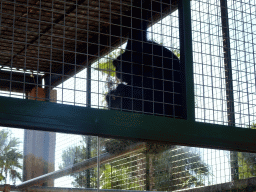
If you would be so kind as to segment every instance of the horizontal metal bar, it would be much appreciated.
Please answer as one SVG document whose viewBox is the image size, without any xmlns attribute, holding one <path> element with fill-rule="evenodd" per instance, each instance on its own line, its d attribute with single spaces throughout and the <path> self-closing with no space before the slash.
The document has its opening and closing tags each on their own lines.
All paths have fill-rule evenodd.
<svg viewBox="0 0 256 192">
<path fill-rule="evenodd" d="M 39 130 L 88 135 L 93 135 L 109 137 L 133 139 L 144 141 L 158 141 L 172 144 L 181 145 L 202 147 L 229 150 L 233 150 L 249 152 L 256 152 L 256 130 L 220 125 L 196 122 L 186 120 L 163 117 L 118 111 L 97 109 L 59 104 L 54 103 L 19 99 L 4 97 L 0 97 L 0 125 L 12 127 Z"/>
<path fill-rule="evenodd" d="M 196 188 L 180 190 L 180 192 L 202 192 L 209 191 L 213 192 L 226 191 L 254 191 L 256 188 L 256 177 L 252 177 L 252 178 L 236 180 L 237 181 L 228 182 L 214 185 L 197 187 Z"/>
<path fill-rule="evenodd" d="M 63 169 L 46 174 L 29 180 L 22 183 L 16 186 L 17 188 L 22 189 L 36 185 L 41 184 L 51 179 L 55 179 L 68 175 L 72 173 L 79 172 L 92 168 L 97 166 L 97 157 L 92 157 L 94 158 L 91 158 L 67 167 Z M 104 164 L 113 161 L 114 159 L 122 157 L 127 155 L 131 152 L 142 150 L 145 145 L 142 143 L 138 143 L 129 147 L 125 150 L 119 154 L 113 154 L 105 153 L 99 156 L 99 158 L 100 164 Z"/>
<path fill-rule="evenodd" d="M 197 187 L 192 189 L 188 189 L 178 190 L 181 192 L 200 192 L 211 191 L 213 192 L 235 190 L 242 190 L 251 191 L 255 190 L 256 186 L 256 177 L 252 177 L 254 178 L 243 179 L 232 182 L 228 182 L 214 185 Z M 25 190 L 28 191 L 79 191 L 92 192 L 97 191 L 97 189 L 81 188 L 71 188 L 51 187 L 45 187 L 33 186 L 35 187 L 30 187 Z M 99 191 L 104 192 L 112 192 L 121 191 L 119 190 L 100 189 Z M 11 191 L 20 191 L 18 190 L 20 189 L 15 186 L 11 185 Z M 130 190 L 122 190 L 122 192 L 138 192 L 140 191 Z M 4 190 L 4 185 L 0 185 L 0 190 Z"/>
</svg>

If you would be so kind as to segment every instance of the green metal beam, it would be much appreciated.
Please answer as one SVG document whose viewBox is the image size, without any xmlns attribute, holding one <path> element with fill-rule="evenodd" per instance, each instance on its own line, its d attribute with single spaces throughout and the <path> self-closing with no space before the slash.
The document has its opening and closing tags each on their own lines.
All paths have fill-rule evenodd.
<svg viewBox="0 0 256 192">
<path fill-rule="evenodd" d="M 194 92 L 193 63 L 192 42 L 192 36 L 191 19 L 190 0 L 180 0 L 179 3 L 179 18 L 180 38 L 181 62 L 185 70 L 184 69 L 185 73 L 184 76 L 186 84 L 184 92 L 183 94 L 186 95 L 186 98 L 187 120 L 194 121 L 195 121 L 195 105 Z"/>
<path fill-rule="evenodd" d="M 19 99 L 4 97 L 0 97 L 0 125 L 18 128 L 41 130 L 67 133 L 93 135 L 134 139 L 166 142 L 172 144 L 203 147 L 219 149 L 224 149 L 251 152 L 256 152 L 256 130 L 240 128 L 228 126 L 203 123 L 186 120 L 132 113 L 110 110 L 105 110 L 59 104 L 54 103 Z"/>
</svg>

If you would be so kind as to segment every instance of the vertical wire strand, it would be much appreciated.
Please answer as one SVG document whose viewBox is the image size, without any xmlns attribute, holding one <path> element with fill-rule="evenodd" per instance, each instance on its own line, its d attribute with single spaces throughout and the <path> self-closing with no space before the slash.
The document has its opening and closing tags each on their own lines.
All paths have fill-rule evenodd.
<svg viewBox="0 0 256 192">
<path fill-rule="evenodd" d="M 24 73 L 23 78 L 24 76 L 23 83 L 23 96 L 25 92 L 26 94 L 26 73 L 27 57 L 27 51 L 28 37 L 27 39 L 28 33 L 28 23 L 29 7 L 29 0 L 27 0 L 26 18 L 26 25 L 25 40 L 25 47 L 24 60 L 23 71 Z M 1 22 L 0 25 L 1 27 Z M 23 98 L 24 100 L 24 97 Z"/>
<path fill-rule="evenodd" d="M 120 19 L 120 34 L 119 32 L 121 40 L 120 43 L 121 41 L 121 46 L 122 44 L 122 40 L 123 42 L 122 35 L 122 30 L 123 22 L 122 24 L 123 21 L 121 16 Z M 122 0 L 119 1 L 120 5 L 120 15 L 122 15 L 122 11 L 123 7 Z M 122 58 L 121 56 L 119 63 L 120 61 L 120 67 L 121 65 L 120 69 L 121 68 L 120 70 L 122 71 Z M 123 107 L 122 102 L 122 97 L 121 99 L 121 109 L 119 110 L 122 110 L 122 105 Z M 123 51 L 121 47 L 121 55 Z M 120 75 L 122 79 L 122 72 Z M 129 36 L 127 37 L 129 38 Z M 127 40 L 129 41 L 129 39 Z"/>
<path fill-rule="evenodd" d="M 154 54 L 153 42 L 153 38 L 154 34 L 153 29 L 153 20 L 152 22 L 153 16 L 153 8 L 152 1 L 150 1 L 150 15 L 149 13 L 150 18 L 147 18 L 148 22 L 147 20 L 148 24 L 150 19 L 150 21 L 151 31 L 150 31 L 152 42 L 150 42 L 152 46 L 151 51 L 152 55 L 151 56 L 153 62 L 153 56 L 154 58 L 153 52 Z M 152 87 L 152 98 L 153 96 L 152 103 L 153 107 L 152 112 L 152 114 L 155 114 L 154 102 L 155 94 L 155 87 L 154 80 L 155 82 L 154 76 L 155 76 L 154 72 L 153 63 L 152 61 L 152 67 L 153 71 L 151 79 Z M 142 111 L 144 111 L 144 103 L 143 101 Z M 148 36 L 150 35 L 146 35 L 146 39 L 148 40 Z M 142 95 L 146 94 L 144 93 L 144 91 Z M 148 28 L 147 31 L 148 33 Z M 164 102 L 164 97 L 163 100 Z"/>
<path fill-rule="evenodd" d="M 48 86 L 49 94 L 50 94 L 52 82 L 52 61 L 53 57 L 52 56 L 53 52 L 52 54 L 53 50 L 53 29 L 54 13 L 53 15 L 54 11 L 53 12 L 54 8 L 54 1 L 52 1 L 51 6 L 52 4 L 51 9 L 51 21 L 50 25 L 51 23 L 50 38 L 51 38 L 50 41 L 51 41 L 50 48 L 51 52 L 50 50 L 50 65 L 49 74 L 50 72 L 49 77 L 49 84 L 45 86 L 46 90 L 48 85 L 49 87 Z M 63 91 L 62 93 L 62 105 L 63 103 Z"/>
<path fill-rule="evenodd" d="M 97 136 L 97 192 L 99 192 L 100 186 L 100 138 L 101 137 Z M 98 48 L 98 59 L 97 59 L 99 63 L 100 53 L 100 43 L 101 29 L 100 31 L 101 27 L 101 22 L 100 24 L 101 14 L 100 16 L 101 12 L 101 0 L 99 0 L 98 3 L 99 3 L 99 7 L 98 7 L 99 9 L 98 14 L 99 12 L 98 25 L 98 46 L 97 44 Z M 97 102 L 98 100 L 97 106 L 99 109 L 99 96 L 100 92 L 99 90 L 100 84 L 99 75 L 100 71 L 98 69 L 98 77 L 97 81 L 98 85 L 98 90 L 97 95 L 98 99 Z"/>
<path fill-rule="evenodd" d="M 203 93 L 202 97 L 205 98 L 205 83 L 203 73 L 204 75 L 204 59 L 203 54 L 201 54 L 202 70 L 202 85 Z M 202 31 L 202 25 L 201 18 L 202 18 L 201 14 L 202 10 L 201 12 L 201 6 L 199 6 L 199 10 L 198 11 L 200 19 L 200 38 L 201 50 L 205 50 L 203 48 Z M 205 99 L 203 99 L 203 107 L 202 105 L 203 111 L 203 119 L 205 123 L 206 114 L 206 110 L 205 110 L 206 108 Z M 200 2 L 199 3 L 200 5 Z"/>
<path fill-rule="evenodd" d="M 2 15 L 3 10 L 2 12 L 3 8 L 2 10 L 3 5 L 3 1 L 1 1 L 0 4 L 0 26 L 2 26 L 2 21 L 3 13 Z M 0 36 L 2 33 L 2 27 L 0 27 Z"/>
<path fill-rule="evenodd" d="M 91 108 L 91 67 L 89 64 L 89 51 L 88 53 L 89 47 L 88 43 L 89 41 L 89 14 L 90 0 L 87 0 L 87 11 L 86 9 L 87 14 L 86 21 L 87 19 L 86 34 L 86 55 L 86 107 Z M 88 159 L 91 158 L 91 144 L 93 137 L 89 136 L 88 135 L 87 144 L 87 157 Z M 87 175 L 86 181 L 87 185 L 87 188 L 90 188 L 91 181 L 90 178 L 90 170 L 88 169 L 86 173 Z"/>
<path fill-rule="evenodd" d="M 65 75 L 65 70 L 64 72 L 65 66 L 65 59 L 64 54 L 65 42 L 65 38 L 64 40 L 65 33 L 64 35 L 65 30 L 64 30 L 63 29 L 63 34 L 62 49 L 62 70 L 61 74 L 62 82 L 62 102 L 64 102 L 64 85 L 65 79 L 64 81 Z M 63 28 L 65 29 L 65 13 L 64 12 L 63 19 Z M 56 11 L 57 13 L 57 10 Z"/>
<path fill-rule="evenodd" d="M 89 38 L 89 27 L 90 19 L 89 21 L 90 9 L 89 11 L 90 4 L 90 0 L 87 0 L 87 32 L 86 41 L 87 39 L 86 46 L 87 46 L 86 55 L 87 60 L 86 61 L 87 69 L 86 78 L 87 76 L 86 81 L 87 85 L 86 90 L 86 106 L 90 108 L 91 106 L 91 67 L 89 61 L 89 44 L 88 46 Z"/>
<path fill-rule="evenodd" d="M 165 117 L 165 96 L 164 91 L 165 91 L 164 87 L 165 83 L 164 78 L 164 60 L 163 56 L 164 58 L 164 54 L 163 50 L 164 52 L 163 46 L 161 46 L 161 59 L 162 65 L 161 67 L 162 71 L 162 75 L 161 79 L 163 83 L 163 93 L 162 91 L 163 95 L 163 104 L 162 102 L 163 109 L 163 113 Z M 160 42 L 164 43 L 163 36 L 164 36 L 163 29 L 163 19 L 161 19 L 160 24 L 160 40 L 161 38 Z M 162 5 L 163 7 L 162 1 L 158 2 L 160 3 L 160 18 L 163 18 L 162 11 Z M 174 79 L 171 79 L 172 83 L 172 93 L 170 94 L 173 94 L 173 100 L 174 98 L 174 94 L 175 94 L 173 90 L 174 90 Z M 173 105 L 173 112 L 172 112 L 174 119 L 175 117 L 175 105 L 174 100 L 172 101 Z M 172 78 L 173 77 L 175 76 L 173 75 L 174 71 L 173 64 L 173 57 L 172 59 L 171 67 L 172 71 L 172 76 L 173 74 Z M 154 99 L 154 94 L 153 97 Z M 169 90 L 168 91 L 169 93 Z"/>
<path fill-rule="evenodd" d="M 62 58 L 63 66 L 62 72 L 63 78 L 64 80 L 66 75 L 65 72 L 65 66 L 67 65 L 71 65 L 68 63 L 66 64 L 65 56 L 66 38 L 66 0 L 64 0 L 63 3 L 64 3 L 63 12 L 63 41 L 62 54 L 63 60 Z M 74 102 L 73 100 L 73 104 L 71 99 L 70 104 L 71 102 L 74 106 Z M 68 102 L 68 99 L 67 100 Z"/>
<path fill-rule="evenodd" d="M 252 53 L 255 53 L 256 50 L 253 48 L 255 48 L 254 43 L 254 38 L 253 27 L 252 20 L 253 22 L 252 13 L 252 6 L 250 6 L 250 15 L 251 27 L 252 35 L 251 33 L 252 39 L 251 38 L 252 44 L 252 51 L 253 49 Z M 255 56 L 256 54 L 253 54 L 253 58 L 254 68 L 253 66 L 254 70 L 255 86 L 254 94 L 252 95 L 256 95 L 256 56 Z M 254 3 L 255 12 L 256 11 L 256 7 Z M 254 119 L 255 121 L 255 118 Z"/>
<path fill-rule="evenodd" d="M 244 34 L 243 37 L 243 43 L 244 41 L 243 45 L 244 55 L 245 73 L 245 79 L 247 83 L 246 84 L 246 93 L 247 97 L 248 113 L 248 120 L 250 123 L 250 104 L 249 93 L 248 89 L 249 91 L 248 83 L 249 85 L 248 75 L 248 71 L 247 62 L 246 57 L 247 59 L 246 52 L 246 48 L 245 41 L 246 43 L 245 34 L 245 22 L 243 22 L 242 29 L 242 31 L 240 31 Z M 242 10 L 241 11 L 241 18 L 245 18 L 244 16 L 244 12 L 243 8 L 242 1 L 240 0 L 240 5 L 242 6 L 240 6 Z M 244 100 L 243 98 L 243 102 L 244 104 Z"/>
<path fill-rule="evenodd" d="M 255 53 L 254 38 L 253 27 L 252 20 L 253 22 L 252 13 L 252 6 L 250 6 L 250 13 L 251 29 L 251 34 L 252 40 L 251 38 L 252 46 L 252 53 Z M 256 63 L 255 54 L 252 54 L 253 59 L 252 63 L 254 63 L 254 66 L 251 68 L 254 68 L 254 73 L 255 83 L 254 83 L 255 85 L 254 90 L 255 88 L 254 93 L 251 94 L 254 95 L 255 95 L 256 91 Z M 253 6 L 254 4 L 254 8 L 256 7 L 254 2 Z M 251 125 L 249 121 L 249 125 L 251 128 Z M 251 114 L 255 114 L 253 111 Z M 253 105 L 253 100 L 252 102 L 252 107 Z M 252 110 L 254 111 L 254 106 Z M 253 119 L 254 120 L 255 120 L 254 116 Z"/>
<path fill-rule="evenodd" d="M 100 55 L 101 57 L 100 51 L 101 51 L 100 49 L 101 45 L 100 47 L 101 39 L 100 40 L 101 36 L 101 5 L 100 7 L 101 3 L 101 0 L 98 1 L 99 5 L 99 9 L 98 14 L 99 12 L 98 22 L 99 26 L 98 24 L 98 62 L 99 64 Z M 97 102 L 98 100 L 97 107 L 99 108 L 100 92 L 100 72 L 98 69 L 98 76 L 97 81 L 98 85 L 97 98 L 98 96 Z"/>
<path fill-rule="evenodd" d="M 236 64 L 236 68 L 237 84 L 236 88 L 237 96 L 237 102 L 240 103 L 241 103 L 240 97 L 241 98 L 240 81 L 240 75 L 241 75 L 239 71 L 239 61 L 238 54 L 234 54 L 234 56 L 233 56 Z M 236 30 L 238 26 L 237 25 L 237 17 L 236 13 L 237 7 L 235 5 L 237 4 L 236 1 L 233 0 L 232 3 L 231 7 L 233 14 L 234 24 L 234 30 L 233 34 L 237 40 L 239 35 L 237 30 Z M 237 114 L 239 116 L 237 124 L 241 125 L 242 113 L 241 115 L 242 108 L 241 110 L 241 105 L 238 105 Z M 238 53 L 237 46 L 238 48 L 238 41 L 235 41 L 235 48 L 234 52 L 237 53 Z"/>
<path fill-rule="evenodd" d="M 100 138 L 101 137 L 97 136 L 97 192 L 99 192 L 100 188 Z"/>
<path fill-rule="evenodd" d="M 51 87 L 52 81 L 51 83 L 52 77 L 52 68 L 53 52 L 53 31 L 54 23 L 53 25 L 54 17 L 54 1 L 52 1 L 51 6 L 51 20 L 50 25 L 51 23 L 50 36 L 50 61 L 49 76 L 49 84 L 45 86 L 46 90 L 48 85 L 49 86 L 48 88 L 48 92 L 50 95 Z M 61 101 L 63 105 L 63 88 L 62 90 L 62 101 Z M 63 80 L 62 83 L 63 85 Z M 50 97 L 49 98 L 50 100 Z"/>
<path fill-rule="evenodd" d="M 39 0 L 39 15 L 38 22 L 39 20 L 38 33 L 38 42 L 37 57 L 37 83 L 38 81 L 38 75 L 40 63 L 40 54 L 41 48 L 40 50 L 41 38 L 41 25 L 42 9 L 41 0 Z M 35 87 L 36 87 L 36 99 L 40 98 L 39 97 L 38 84 L 38 82 Z M 32 73 L 33 75 L 33 72 Z"/>
<path fill-rule="evenodd" d="M 131 29 L 130 35 L 128 37 L 132 38 L 130 39 L 131 43 L 131 61 L 130 60 L 131 64 L 131 85 L 132 99 L 131 97 L 132 102 L 131 111 L 133 111 L 134 107 L 133 102 L 134 104 L 134 99 L 133 95 L 134 89 L 133 84 L 134 86 L 134 65 L 133 60 L 134 50 L 132 48 L 133 48 L 134 36 L 133 32 L 134 32 L 133 28 L 135 27 L 134 24 L 135 26 L 134 22 L 135 23 L 133 19 L 133 17 L 136 17 L 134 10 L 133 12 L 135 5 L 134 7 L 134 3 L 131 1 L 131 26 L 130 31 Z M 123 110 L 123 97 L 121 97 L 121 101 L 122 105 L 121 110 Z M 121 66 L 123 67 L 123 63 Z M 121 69 L 122 73 L 125 73 L 122 71 Z M 141 9 L 140 11 L 142 11 Z M 129 42 L 129 39 L 128 40 Z"/>
<path fill-rule="evenodd" d="M 173 107 L 173 111 L 172 113 L 174 118 L 177 118 L 177 113 L 175 109 L 176 108 L 177 108 L 181 107 L 179 106 L 176 107 L 176 105 L 174 101 L 175 95 L 174 85 L 176 82 L 175 77 L 174 79 L 174 73 L 176 73 L 176 70 L 174 70 L 174 64 L 173 59 L 175 58 L 172 58 L 171 68 L 172 70 L 172 76 L 173 78 L 171 80 L 167 80 L 170 81 L 173 85 L 173 87 L 171 91 L 173 95 L 173 101 L 172 99 Z M 169 25 L 164 27 L 171 27 L 169 35 L 167 32 L 167 30 L 166 29 L 167 37 L 170 37 L 170 34 L 174 34 L 173 26 L 172 22 L 169 22 Z M 164 96 L 165 90 L 165 86 L 164 71 L 162 71 L 163 75 L 162 74 L 163 84 L 163 95 Z M 170 0 L 169 2 L 170 8 L 171 6 L 170 10 L 170 12 L 171 14 L 172 12 L 172 1 Z M 172 51 L 174 46 L 172 43 L 173 41 L 173 37 L 171 37 L 171 43 L 170 45 Z M 164 114 L 166 114 L 165 111 L 165 97 L 164 97 L 163 97 L 164 105 L 163 104 L 164 111 L 163 109 Z M 172 19 L 173 21 L 173 16 L 170 14 L 170 17 L 169 15 L 171 21 Z M 164 68 L 164 66 L 162 63 L 162 67 Z M 179 73 L 181 72 L 179 71 L 178 71 Z M 170 105 L 170 103 L 167 104 Z M 164 35 L 163 33 L 162 35 Z M 162 62 L 163 64 L 163 61 Z"/>
<path fill-rule="evenodd" d="M 211 89 L 212 105 L 212 121 L 214 122 L 215 113 L 214 110 L 215 112 L 214 100 L 214 96 L 213 89 L 214 91 L 213 80 L 213 66 L 212 57 L 210 57 L 210 64 L 211 72 L 210 70 L 211 75 L 210 79 L 211 83 Z M 209 52 L 212 53 L 212 49 L 211 34 L 211 20 L 209 15 L 211 14 L 207 14 L 208 18 L 207 16 L 208 21 L 208 25 L 209 29 L 208 27 L 209 33 L 208 37 L 209 45 L 210 45 L 209 48 Z M 208 6 L 208 13 L 210 13 L 210 6 Z M 211 118 L 210 119 L 211 121 Z"/>
<path fill-rule="evenodd" d="M 139 33 L 142 34 L 141 45 L 142 51 L 141 55 L 142 59 L 142 64 L 141 62 L 142 68 L 142 87 L 141 85 L 142 92 L 142 96 L 144 95 L 143 77 L 144 72 L 143 67 L 145 65 L 143 55 L 144 45 L 144 41 L 145 39 L 143 38 L 144 34 L 144 28 L 148 28 L 143 26 L 144 25 L 143 23 L 144 21 L 142 20 L 146 19 L 143 14 L 144 10 L 143 4 L 144 6 L 143 0 L 141 0 L 140 7 L 141 12 L 140 16 L 139 20 L 140 19 Z M 135 94 L 132 94 L 132 111 L 134 111 L 134 105 L 136 98 L 135 99 Z M 142 97 L 142 107 L 143 107 L 144 99 L 144 97 Z M 136 77 L 134 69 L 133 71 L 134 77 Z M 134 90 L 132 86 L 132 93 L 134 93 Z M 144 112 L 143 108 L 142 110 Z M 134 85 L 133 83 L 132 85 Z"/>
<path fill-rule="evenodd" d="M 242 121 L 242 113 L 241 96 L 242 92 L 241 87 L 241 82 L 240 82 L 242 78 L 241 76 L 240 69 L 241 65 L 239 65 L 239 56 L 240 55 L 239 51 L 237 49 L 239 43 L 236 40 L 236 44 L 234 52 L 237 53 L 237 54 L 234 54 L 234 55 L 236 62 L 236 66 L 237 84 L 236 88 L 237 96 L 237 102 L 239 103 L 237 113 L 238 117 L 239 116 L 237 124 L 240 125 L 242 124 L 241 119 Z M 238 26 L 236 21 L 238 21 L 236 11 L 237 9 L 238 11 L 237 2 L 233 0 L 233 4 L 232 5 L 233 9 L 233 13 L 235 30 L 234 31 L 235 35 L 235 39 L 238 39 L 239 37 Z M 238 52 L 239 54 L 238 56 Z"/>
<path fill-rule="evenodd" d="M 12 81 L 13 65 L 14 49 L 14 41 L 15 27 L 15 23 L 16 7 L 16 0 L 15 0 L 13 4 L 14 8 L 13 6 L 13 21 L 12 36 L 12 45 L 11 54 L 11 58 L 10 73 L 10 89 L 9 87 L 10 93 L 9 92 L 11 98 L 12 93 Z"/>
<path fill-rule="evenodd" d="M 79 0 L 75 0 L 77 1 L 75 2 L 76 3 L 75 8 L 76 6 L 75 11 L 75 57 L 74 66 L 75 64 L 74 69 L 75 72 L 74 75 L 75 73 L 74 78 L 74 105 L 76 105 L 76 87 L 79 87 L 76 85 L 77 79 L 76 80 L 77 76 L 76 78 L 77 74 L 77 68 L 76 70 L 77 66 L 77 19 L 78 15 L 77 17 L 78 2 L 77 2 Z"/>
<path fill-rule="evenodd" d="M 110 1 L 109 4 L 109 40 L 108 42 L 109 50 L 112 50 L 111 42 L 112 36 L 112 30 L 111 32 L 112 24 L 112 13 L 111 9 L 112 1 Z M 110 78 L 111 71 L 112 73 L 111 69 L 112 71 L 111 66 L 112 58 L 109 57 L 107 58 L 109 62 L 108 62 L 107 66 L 109 70 L 106 72 L 109 74 L 107 74 Z M 109 91 L 109 87 L 108 85 L 107 91 L 109 92 L 110 90 Z"/>
</svg>

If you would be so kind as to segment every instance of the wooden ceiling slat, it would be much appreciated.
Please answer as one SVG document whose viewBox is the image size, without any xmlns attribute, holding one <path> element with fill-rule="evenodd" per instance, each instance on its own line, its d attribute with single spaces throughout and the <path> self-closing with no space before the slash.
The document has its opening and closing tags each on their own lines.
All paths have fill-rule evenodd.
<svg viewBox="0 0 256 192">
<path fill-rule="evenodd" d="M 120 44 L 120 39 L 127 35 L 130 25 L 124 26 L 124 19 L 129 20 L 131 5 L 131 0 L 122 0 L 122 4 L 117 0 L 108 0 L 94 1 L 82 0 L 78 1 L 78 5 L 76 5 L 77 0 L 62 1 L 60 0 L 43 0 L 45 1 L 31 0 L 28 5 L 26 0 L 16 0 L 16 2 L 8 1 L 2 2 L 2 8 L 0 28 L 0 66 L 9 66 L 20 69 L 26 68 L 27 70 L 47 73 L 51 72 L 57 74 L 63 71 L 62 67 L 66 65 L 70 66 L 63 70 L 67 76 L 71 75 L 75 65 L 74 56 L 78 58 L 76 71 L 83 68 L 87 61 L 90 63 L 97 59 L 99 56 L 104 55 Z M 153 7 L 157 9 L 151 13 L 159 16 L 159 2 L 156 0 L 151 0 Z M 162 0 L 162 4 L 169 9 L 168 1 Z M 172 0 L 173 4 L 177 4 L 177 1 Z M 111 34 L 111 46 L 109 41 Z M 101 45 L 97 45 L 99 41 L 99 37 Z"/>
</svg>

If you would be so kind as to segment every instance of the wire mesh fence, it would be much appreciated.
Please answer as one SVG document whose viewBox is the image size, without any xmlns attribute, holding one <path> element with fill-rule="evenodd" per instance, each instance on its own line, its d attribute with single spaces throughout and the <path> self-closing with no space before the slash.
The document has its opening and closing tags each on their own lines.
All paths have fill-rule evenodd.
<svg viewBox="0 0 256 192">
<path fill-rule="evenodd" d="M 185 69 L 186 63 L 182 63 L 183 56 L 181 49 L 183 41 L 180 31 L 179 1 L 171 0 L 152 1 L 108 0 L 94 1 L 86 0 L 56 1 L 2 0 L 0 4 L 0 90 L 1 96 L 52 102 L 65 105 L 70 105 L 109 110 L 116 110 L 182 119 L 186 119 L 186 76 Z M 0 132 L 2 164 L 0 175 L 0 183 L 11 183 L 16 180 L 16 189 L 37 190 L 85 190 L 103 190 L 107 189 L 145 191 L 173 191 L 177 190 L 206 191 L 238 191 L 255 189 L 255 154 L 249 153 L 173 145 L 164 143 L 142 142 L 135 140 L 114 139 L 85 135 L 75 135 L 59 133 L 25 130 L 23 135 L 11 128 L 6 129 L 2 127 Z M 255 67 L 256 1 L 214 0 L 190 0 L 191 10 L 195 112 L 195 120 L 199 122 L 234 126 L 254 129 L 256 119 L 255 104 L 256 71 Z M 23 146 L 13 143 L 12 138 L 18 139 Z M 10 153 L 13 165 L 7 164 Z M 11 137 L 6 130 L 13 132 Z M 9 171 L 3 172 L 4 168 Z"/>
</svg>

